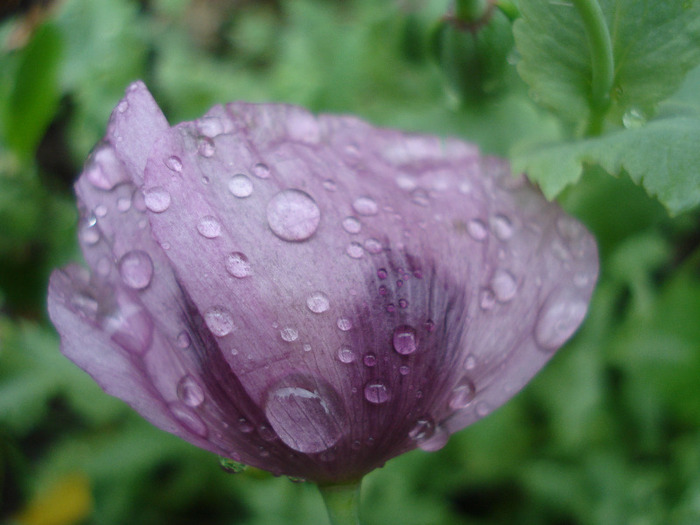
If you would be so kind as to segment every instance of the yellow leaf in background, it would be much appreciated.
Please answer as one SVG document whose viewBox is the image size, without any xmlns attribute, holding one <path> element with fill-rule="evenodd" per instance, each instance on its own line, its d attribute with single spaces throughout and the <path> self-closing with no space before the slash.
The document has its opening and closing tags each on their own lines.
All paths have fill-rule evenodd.
<svg viewBox="0 0 700 525">
<path fill-rule="evenodd" d="M 36 494 L 24 510 L 15 517 L 17 523 L 23 525 L 73 525 L 81 522 L 88 516 L 92 509 L 92 498 L 90 490 L 90 482 L 87 476 L 81 473 L 73 473 L 58 479 L 55 483 Z"/>
</svg>

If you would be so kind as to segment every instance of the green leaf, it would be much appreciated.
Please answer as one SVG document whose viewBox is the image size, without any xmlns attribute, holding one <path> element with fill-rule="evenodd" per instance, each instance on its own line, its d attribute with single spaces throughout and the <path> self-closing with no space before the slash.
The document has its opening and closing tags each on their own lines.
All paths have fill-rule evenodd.
<svg viewBox="0 0 700 525">
<path fill-rule="evenodd" d="M 697 171 L 700 164 L 700 119 L 679 116 L 650 122 L 637 128 L 618 131 L 604 137 L 540 147 L 524 154 L 516 155 L 513 162 L 515 170 L 527 172 L 530 178 L 538 183 L 548 198 L 553 198 L 566 186 L 579 180 L 585 164 L 598 164 L 611 175 L 618 176 L 626 172 L 637 184 L 642 185 L 650 195 L 657 197 L 672 215 L 679 214 L 700 204 L 700 176 Z"/>
<path fill-rule="evenodd" d="M 700 2 L 683 0 L 599 0 L 612 41 L 615 74 L 609 118 L 619 125 L 625 112 L 634 111 L 647 116 L 652 115 L 657 104 L 674 92 L 681 83 L 687 71 L 700 62 Z M 514 25 L 516 44 L 522 58 L 518 66 L 518 71 L 531 88 L 533 97 L 571 123 L 579 126 L 588 119 L 591 96 L 592 59 L 585 30 L 578 11 L 569 1 L 521 0 L 519 4 L 522 16 Z"/>
<path fill-rule="evenodd" d="M 38 30 L 31 41 L 23 51 L 15 75 L 15 80 L 6 103 L 4 129 L 3 131 L 7 145 L 22 158 L 27 158 L 32 155 L 40 139 L 53 117 L 57 108 L 60 94 L 57 83 L 57 77 L 62 45 L 62 40 L 58 31 L 52 25 L 45 25 Z"/>
</svg>

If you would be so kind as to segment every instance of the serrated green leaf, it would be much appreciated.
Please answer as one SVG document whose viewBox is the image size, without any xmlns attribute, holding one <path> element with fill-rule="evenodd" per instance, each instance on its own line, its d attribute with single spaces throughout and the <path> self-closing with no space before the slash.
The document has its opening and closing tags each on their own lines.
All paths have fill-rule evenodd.
<svg viewBox="0 0 700 525">
<path fill-rule="evenodd" d="M 611 175 L 618 176 L 626 172 L 637 184 L 642 185 L 650 195 L 655 196 L 666 208 L 673 215 L 689 210 L 700 204 L 700 129 L 700 118 L 675 117 L 650 122 L 638 128 L 619 131 L 604 137 L 542 147 L 521 155 L 516 155 L 513 163 L 516 170 L 527 172 L 530 178 L 538 183 L 548 198 L 554 198 L 563 188 L 579 179 L 583 171 L 584 164 L 598 164 Z"/>
<path fill-rule="evenodd" d="M 653 114 L 656 105 L 676 90 L 689 70 L 700 62 L 700 2 L 681 0 L 600 0 L 612 41 L 615 75 L 611 93 L 612 105 L 609 116 L 619 124 L 625 111 L 634 110 L 649 116 Z M 587 36 L 578 11 L 572 3 L 541 0 L 523 0 L 518 3 L 523 17 L 514 24 L 516 43 L 522 57 L 518 67 L 519 73 L 531 88 L 534 97 L 570 122 L 579 125 L 588 119 L 592 70 Z"/>
</svg>

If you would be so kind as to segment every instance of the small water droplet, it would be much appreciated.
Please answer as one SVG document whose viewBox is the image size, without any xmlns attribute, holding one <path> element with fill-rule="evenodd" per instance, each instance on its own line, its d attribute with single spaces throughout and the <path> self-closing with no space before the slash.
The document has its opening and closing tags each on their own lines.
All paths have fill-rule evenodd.
<svg viewBox="0 0 700 525">
<path fill-rule="evenodd" d="M 478 241 L 482 241 L 486 239 L 488 232 L 485 223 L 479 219 L 473 219 L 468 222 L 467 226 L 467 230 L 469 234 L 474 240 Z"/>
<path fill-rule="evenodd" d="M 148 189 L 143 192 L 145 205 L 151 211 L 155 213 L 161 213 L 167 210 L 171 203 L 171 195 L 167 190 L 159 186 L 158 186 Z"/>
<path fill-rule="evenodd" d="M 348 364 L 355 361 L 356 357 L 354 353 L 350 347 L 346 346 L 341 346 L 337 352 L 337 356 L 340 362 Z"/>
<path fill-rule="evenodd" d="M 292 342 L 297 340 L 299 335 L 297 329 L 290 327 L 286 327 L 280 331 L 280 335 L 283 340 L 287 342 Z"/>
<path fill-rule="evenodd" d="M 184 349 L 189 347 L 191 343 L 191 339 L 189 335 L 186 331 L 182 331 L 177 335 L 176 342 L 177 346 L 180 348 Z"/>
<path fill-rule="evenodd" d="M 433 420 L 428 417 L 418 419 L 414 425 L 411 429 L 408 434 L 409 438 L 417 442 L 421 442 L 431 438 L 435 431 L 435 425 Z"/>
<path fill-rule="evenodd" d="M 517 290 L 517 283 L 512 274 L 505 270 L 499 269 L 495 273 L 491 281 L 491 287 L 496 299 L 500 302 L 504 303 L 510 301 L 515 297 Z"/>
<path fill-rule="evenodd" d="M 107 208 L 104 204 L 100 204 L 95 207 L 95 208 L 94 212 L 97 217 L 102 218 L 106 216 L 108 212 Z"/>
<path fill-rule="evenodd" d="M 647 122 L 647 118 L 645 114 L 638 108 L 633 107 L 628 110 L 624 113 L 622 118 L 623 126 L 628 129 L 634 129 L 641 128 Z"/>
<path fill-rule="evenodd" d="M 129 104 L 127 100 L 121 100 L 117 106 L 118 113 L 122 113 L 122 114 L 126 112 L 129 106 Z"/>
<path fill-rule="evenodd" d="M 261 425 L 258 429 L 258 433 L 262 438 L 264 440 L 269 442 L 273 441 L 277 439 L 277 435 L 271 428 L 266 425 Z"/>
<path fill-rule="evenodd" d="M 406 191 L 410 191 L 414 190 L 417 186 L 417 182 L 415 177 L 409 174 L 402 173 L 397 176 L 396 180 L 398 187 Z"/>
<path fill-rule="evenodd" d="M 119 197 L 117 200 L 117 210 L 123 213 L 127 211 L 131 208 L 132 202 L 131 196 L 122 196 L 124 197 Z"/>
<path fill-rule="evenodd" d="M 353 234 L 356 234 L 360 232 L 362 228 L 361 222 L 357 218 L 353 216 L 349 216 L 342 220 L 342 225 L 346 232 Z"/>
<path fill-rule="evenodd" d="M 376 354 L 368 353 L 363 358 L 363 363 L 368 367 L 373 367 L 376 365 L 377 359 L 375 355 Z"/>
<path fill-rule="evenodd" d="M 326 191 L 332 192 L 336 191 L 337 187 L 336 182 L 331 179 L 327 179 L 323 182 L 323 186 Z"/>
<path fill-rule="evenodd" d="M 183 166 L 181 161 L 179 157 L 175 156 L 169 156 L 165 161 L 166 167 L 172 171 L 179 173 L 182 171 Z"/>
<path fill-rule="evenodd" d="M 442 449 L 447 444 L 449 437 L 447 430 L 442 425 L 436 425 L 432 436 L 418 443 L 418 447 L 423 450 L 429 452 L 433 452 Z"/>
<path fill-rule="evenodd" d="M 385 285 L 381 285 L 378 289 L 380 295 L 385 296 L 388 294 L 388 290 L 386 286 Z"/>
<path fill-rule="evenodd" d="M 225 266 L 228 273 L 234 277 L 241 279 L 252 275 L 252 270 L 251 265 L 246 255 L 240 252 L 233 252 L 226 257 Z"/>
<path fill-rule="evenodd" d="M 383 250 L 383 246 L 379 240 L 372 238 L 368 238 L 364 244 L 364 248 L 371 254 L 380 254 Z"/>
<path fill-rule="evenodd" d="M 380 280 L 384 280 L 387 278 L 388 274 L 387 270 L 383 268 L 381 268 L 377 270 L 377 275 Z"/>
<path fill-rule="evenodd" d="M 364 396 L 367 401 L 373 404 L 382 404 L 386 402 L 390 399 L 390 392 L 387 386 L 382 381 L 373 381 L 365 385 L 364 390 Z"/>
<path fill-rule="evenodd" d="M 477 416 L 482 417 L 482 418 L 486 416 L 491 412 L 491 408 L 489 404 L 485 402 L 479 402 L 476 407 L 475 411 L 476 411 Z"/>
<path fill-rule="evenodd" d="M 540 311 L 535 329 L 535 338 L 540 347 L 547 351 L 555 350 L 565 343 L 573 334 L 585 317 L 587 309 L 586 302 L 568 292 L 560 292 L 547 299 L 544 306 Z"/>
<path fill-rule="evenodd" d="M 357 451 L 361 449 L 361 442 L 358 440 L 354 440 L 351 445 L 352 450 L 353 450 Z"/>
<path fill-rule="evenodd" d="M 202 117 L 196 121 L 197 128 L 201 134 L 207 137 L 212 138 L 216 137 L 224 132 L 224 126 L 222 121 L 217 117 Z"/>
<path fill-rule="evenodd" d="M 150 283 L 152 279 L 154 269 L 152 260 L 146 252 L 139 250 L 134 250 L 125 254 L 120 260 L 118 264 L 120 275 L 124 284 L 133 289 L 140 290 L 145 289 Z"/>
<path fill-rule="evenodd" d="M 399 308 L 400 308 L 404 309 L 408 307 L 408 302 L 405 298 L 401 298 L 398 302 Z"/>
<path fill-rule="evenodd" d="M 231 194 L 239 198 L 245 198 L 250 196 L 253 192 L 253 184 L 249 177 L 240 173 L 233 176 L 228 183 L 228 188 Z"/>
<path fill-rule="evenodd" d="M 221 468 L 227 473 L 236 474 L 243 472 L 247 469 L 246 465 L 240 462 L 230 458 L 220 457 L 219 460 Z"/>
<path fill-rule="evenodd" d="M 304 352 L 309 352 L 313 349 L 312 348 L 311 344 L 307 343 L 304 343 L 302 347 Z"/>
<path fill-rule="evenodd" d="M 257 163 L 253 168 L 253 174 L 257 177 L 262 179 L 266 179 L 270 177 L 270 169 L 266 164 L 262 163 Z"/>
<path fill-rule="evenodd" d="M 308 454 L 324 452 L 333 446 L 344 435 L 345 411 L 339 396 L 332 386 L 320 378 L 301 376 L 291 376 L 279 382 L 268 392 L 264 410 L 268 420 L 282 441 L 293 450 Z"/>
<path fill-rule="evenodd" d="M 415 204 L 420 206 L 425 207 L 429 206 L 430 202 L 430 198 L 428 193 L 425 189 L 421 188 L 415 188 L 411 193 L 411 201 Z"/>
<path fill-rule="evenodd" d="M 205 396 L 201 387 L 194 378 L 188 375 L 184 375 L 179 381 L 176 389 L 178 398 L 188 406 L 193 408 L 201 405 L 204 401 Z"/>
<path fill-rule="evenodd" d="M 288 189 L 277 193 L 269 202 L 267 208 L 267 219 L 270 229 L 280 238 L 287 241 L 303 241 L 311 237 L 317 230 L 321 216 L 320 210 L 313 198 L 302 190 Z"/>
<path fill-rule="evenodd" d="M 96 244 L 100 239 L 100 232 L 96 224 L 96 218 L 94 223 L 89 220 L 83 223 L 79 231 L 79 236 L 81 241 L 85 244 L 91 246 Z"/>
<path fill-rule="evenodd" d="M 431 333 L 432 332 L 435 330 L 435 322 L 429 319 L 425 322 L 424 326 L 427 332 Z"/>
<path fill-rule="evenodd" d="M 327 311 L 330 306 L 330 302 L 328 296 L 322 292 L 318 291 L 311 294 L 307 299 L 307 306 L 312 312 L 320 314 Z"/>
<path fill-rule="evenodd" d="M 480 305 L 481 309 L 486 310 L 490 310 L 494 307 L 496 302 L 496 298 L 494 292 L 488 289 L 485 289 L 480 292 Z"/>
<path fill-rule="evenodd" d="M 200 219 L 197 225 L 197 229 L 200 234 L 205 237 L 209 239 L 218 238 L 221 234 L 221 225 L 218 220 L 214 217 L 209 215 L 210 216 L 205 216 Z"/>
<path fill-rule="evenodd" d="M 411 326 L 407 325 L 403 325 L 395 328 L 393 335 L 393 346 L 396 352 L 402 355 L 409 355 L 416 351 L 418 345 L 417 341 L 416 330 Z"/>
<path fill-rule="evenodd" d="M 208 428 L 202 419 L 190 408 L 182 405 L 178 402 L 169 404 L 170 411 L 173 415 L 186 430 L 193 433 L 202 438 L 206 438 L 208 434 Z"/>
<path fill-rule="evenodd" d="M 221 337 L 228 335 L 233 331 L 235 327 L 232 316 L 228 310 L 221 306 L 216 306 L 209 309 L 204 316 L 207 326 L 214 335 Z"/>
<path fill-rule="evenodd" d="M 403 376 L 408 375 L 410 372 L 410 367 L 407 365 L 401 365 L 399 368 L 399 373 Z"/>
<path fill-rule="evenodd" d="M 338 318 L 337 321 L 337 327 L 342 331 L 348 331 L 352 329 L 353 325 L 351 320 L 347 318 Z"/>
<path fill-rule="evenodd" d="M 474 355 L 470 354 L 466 356 L 464 364 L 464 368 L 469 371 L 473 370 L 476 366 L 476 359 Z"/>
<path fill-rule="evenodd" d="M 491 223 L 492 230 L 496 237 L 502 241 L 506 241 L 512 237 L 514 228 L 510 220 L 504 215 L 499 214 L 494 217 Z"/>
<path fill-rule="evenodd" d="M 476 392 L 475 386 L 469 378 L 463 377 L 452 392 L 449 401 L 450 408 L 457 410 L 465 408 L 474 400 Z"/>
<path fill-rule="evenodd" d="M 353 202 L 352 207 L 359 215 L 370 216 L 378 214 L 378 206 L 375 200 L 369 197 L 364 196 L 358 198 Z"/>
<path fill-rule="evenodd" d="M 242 417 L 241 416 L 238 420 L 238 428 L 242 433 L 247 434 L 251 433 L 254 429 L 254 425 L 251 424 L 246 418 Z"/>
<path fill-rule="evenodd" d="M 357 242 L 352 242 L 347 246 L 346 251 L 347 255 L 354 259 L 358 259 L 362 258 L 364 254 L 364 250 L 361 244 Z"/>
</svg>

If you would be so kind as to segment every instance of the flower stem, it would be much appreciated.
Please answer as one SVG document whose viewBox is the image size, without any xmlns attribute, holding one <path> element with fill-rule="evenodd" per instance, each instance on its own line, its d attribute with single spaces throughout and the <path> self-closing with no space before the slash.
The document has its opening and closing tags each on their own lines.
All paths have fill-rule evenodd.
<svg viewBox="0 0 700 525">
<path fill-rule="evenodd" d="M 331 525 L 360 525 L 359 516 L 360 488 L 361 480 L 354 483 L 339 485 L 319 485 L 319 489 L 324 500 L 330 519 Z"/>
<path fill-rule="evenodd" d="M 471 23 L 480 20 L 488 10 L 489 6 L 488 0 L 455 0 L 456 9 L 455 13 L 457 19 L 466 23 Z"/>
<path fill-rule="evenodd" d="M 587 35 L 592 65 L 591 113 L 588 124 L 587 135 L 592 136 L 599 135 L 602 131 L 604 119 L 610 104 L 610 94 L 613 87 L 614 77 L 614 62 L 611 39 L 603 12 L 597 0 L 572 0 L 584 24 Z"/>
</svg>

